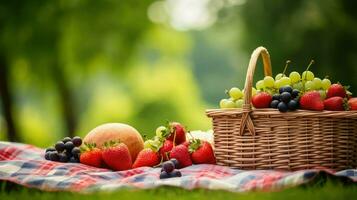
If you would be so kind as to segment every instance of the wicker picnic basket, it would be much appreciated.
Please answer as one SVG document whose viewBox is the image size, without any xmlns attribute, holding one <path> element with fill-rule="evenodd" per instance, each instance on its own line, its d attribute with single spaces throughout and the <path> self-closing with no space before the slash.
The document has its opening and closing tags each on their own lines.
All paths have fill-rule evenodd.
<svg viewBox="0 0 357 200">
<path fill-rule="evenodd" d="M 324 167 L 337 170 L 357 167 L 357 111 L 317 111 L 299 110 L 291 112 L 282 113 L 275 109 L 254 109 L 251 105 L 251 93 L 254 73 L 259 55 L 263 60 L 264 72 L 266 76 L 272 74 L 270 58 L 268 51 L 263 47 L 258 47 L 251 56 L 247 72 L 244 90 L 244 103 L 242 109 L 211 109 L 206 111 L 207 116 L 212 118 L 214 134 L 215 153 L 217 160 L 217 164 L 242 169 L 271 169 L 292 170 L 309 169 L 317 167 Z"/>
</svg>

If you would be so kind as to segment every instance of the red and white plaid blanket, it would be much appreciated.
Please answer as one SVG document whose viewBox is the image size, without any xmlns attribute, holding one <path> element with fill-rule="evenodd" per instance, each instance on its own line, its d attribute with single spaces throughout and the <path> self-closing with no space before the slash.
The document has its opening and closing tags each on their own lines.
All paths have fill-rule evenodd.
<svg viewBox="0 0 357 200">
<path fill-rule="evenodd" d="M 145 167 L 124 171 L 116 172 L 106 169 L 97 168 L 75 163 L 63 163 L 48 161 L 44 159 L 44 150 L 30 145 L 16 143 L 0 142 L 0 181 L 10 181 L 24 186 L 47 191 L 62 191 L 87 192 L 116 190 L 122 188 L 140 188 L 144 189 L 153 188 L 161 186 L 175 186 L 187 189 L 201 188 L 210 189 L 220 189 L 237 192 L 255 190 L 263 190 L 267 191 L 287 188 L 313 182 L 313 180 L 331 178 L 349 182 L 357 182 L 357 169 L 352 169 L 336 172 L 325 170 L 306 170 L 293 172 L 289 172 L 266 170 L 255 170 L 249 171 L 237 170 L 226 167 L 214 165 L 195 165 L 181 169 L 182 177 L 178 178 L 174 178 L 159 180 L 160 168 L 155 168 Z"/>
</svg>

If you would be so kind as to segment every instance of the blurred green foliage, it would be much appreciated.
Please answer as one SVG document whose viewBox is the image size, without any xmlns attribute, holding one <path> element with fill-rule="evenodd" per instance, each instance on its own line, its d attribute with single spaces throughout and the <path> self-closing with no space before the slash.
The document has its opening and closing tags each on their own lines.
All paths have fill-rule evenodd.
<svg viewBox="0 0 357 200">
<path fill-rule="evenodd" d="M 357 50 L 357 18 L 354 1 L 341 0 L 261 1 L 254 0 L 244 1 L 212 1 L 212 6 L 220 5 L 216 23 L 205 30 L 177 31 L 169 24 L 155 24 L 148 19 L 148 11 L 154 0 L 115 1 L 111 0 L 98 1 L 70 0 L 42 1 L 16 0 L 1 2 L 0 7 L 0 91 L 1 95 L 0 140 L 12 139 L 41 146 L 47 146 L 65 135 L 84 135 L 98 124 L 109 122 L 121 122 L 131 124 L 143 134 L 150 136 L 154 134 L 155 128 L 168 120 L 183 122 L 190 130 L 211 128 L 210 121 L 204 114 L 206 108 L 217 107 L 217 102 L 225 96 L 224 90 L 234 86 L 243 87 L 249 56 L 253 49 L 261 45 L 266 46 L 271 54 L 274 74 L 281 72 L 286 60 L 290 58 L 293 62 L 290 70 L 304 71 L 310 59 L 315 59 L 316 63 L 311 69 L 321 78 L 328 74 L 333 81 L 352 86 L 351 91 L 357 94 L 357 82 L 353 79 L 357 74 L 356 62 Z M 262 69 L 258 67 L 256 79 L 262 78 Z M 6 133 L 17 134 L 16 138 L 9 138 Z"/>
</svg>

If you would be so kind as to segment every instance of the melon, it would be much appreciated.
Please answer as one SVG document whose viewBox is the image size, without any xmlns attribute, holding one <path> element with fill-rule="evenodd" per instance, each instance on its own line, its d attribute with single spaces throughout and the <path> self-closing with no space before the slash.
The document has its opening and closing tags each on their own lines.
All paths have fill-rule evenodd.
<svg viewBox="0 0 357 200">
<path fill-rule="evenodd" d="M 138 154 L 144 147 L 144 142 L 142 137 L 140 133 L 136 129 L 129 125 L 121 123 L 107 123 L 102 125 L 98 126 L 92 130 L 84 137 L 83 142 L 86 143 L 95 143 L 98 148 L 101 148 L 105 142 L 113 140 L 114 141 L 119 141 L 127 145 L 131 155 L 132 160 L 135 161 Z"/>
</svg>

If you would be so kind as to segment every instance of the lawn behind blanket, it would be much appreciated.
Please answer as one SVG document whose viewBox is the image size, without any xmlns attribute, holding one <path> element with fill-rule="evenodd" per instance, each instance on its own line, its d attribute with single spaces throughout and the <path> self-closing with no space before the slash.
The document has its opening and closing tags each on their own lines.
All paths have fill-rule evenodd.
<svg viewBox="0 0 357 200">
<path fill-rule="evenodd" d="M 55 200 L 113 200 L 117 199 L 123 200 L 128 199 L 133 200 L 138 199 L 142 200 L 149 199 L 163 199 L 167 200 L 192 199 L 199 199 L 226 200 L 230 199 L 249 200 L 263 199 L 266 200 L 276 200 L 283 199 L 292 200 L 325 199 L 323 200 L 332 199 L 354 199 L 357 195 L 357 185 L 344 186 L 339 184 L 329 182 L 323 186 L 309 186 L 311 187 L 304 186 L 285 190 L 277 192 L 258 192 L 238 193 L 234 193 L 223 191 L 218 191 L 197 189 L 190 191 L 178 188 L 166 187 L 161 187 L 156 189 L 146 190 L 121 190 L 109 193 L 97 193 L 88 195 L 65 192 L 42 192 L 38 190 L 29 189 L 19 186 L 13 187 L 9 187 L 9 184 L 2 183 L 1 185 L 0 200 L 24 200 L 28 199 L 39 200 L 46 199 Z"/>
</svg>

